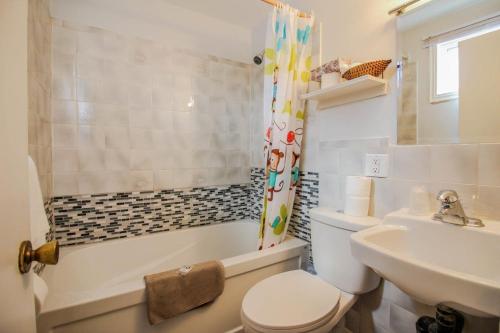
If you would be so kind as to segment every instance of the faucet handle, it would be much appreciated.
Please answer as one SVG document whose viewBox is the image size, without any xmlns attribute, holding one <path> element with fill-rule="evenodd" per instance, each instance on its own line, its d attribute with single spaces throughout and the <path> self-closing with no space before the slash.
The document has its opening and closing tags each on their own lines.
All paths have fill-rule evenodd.
<svg viewBox="0 0 500 333">
<path fill-rule="evenodd" d="M 442 190 L 438 193 L 437 197 L 437 201 L 438 200 L 445 204 L 451 204 L 456 202 L 459 201 L 459 197 L 457 192 L 453 190 Z"/>
</svg>

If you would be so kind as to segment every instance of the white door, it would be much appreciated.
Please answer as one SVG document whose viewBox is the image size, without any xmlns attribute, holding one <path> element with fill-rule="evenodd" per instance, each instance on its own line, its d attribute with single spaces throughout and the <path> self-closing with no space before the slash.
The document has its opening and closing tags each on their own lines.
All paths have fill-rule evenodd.
<svg viewBox="0 0 500 333">
<path fill-rule="evenodd" d="M 35 315 L 31 276 L 32 273 L 21 275 L 18 270 L 17 263 L 18 249 L 21 241 L 30 238 L 28 199 L 28 169 L 27 158 L 28 154 L 27 133 L 28 102 L 27 93 L 27 30 L 28 0 L 0 0 L 0 301 L 0 332 L 13 333 L 35 332 Z"/>
</svg>

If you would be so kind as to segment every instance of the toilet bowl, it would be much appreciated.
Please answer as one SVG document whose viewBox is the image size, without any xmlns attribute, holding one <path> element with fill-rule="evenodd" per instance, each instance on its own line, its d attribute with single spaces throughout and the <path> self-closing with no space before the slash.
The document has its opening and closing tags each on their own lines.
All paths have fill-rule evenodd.
<svg viewBox="0 0 500 333">
<path fill-rule="evenodd" d="M 289 271 L 272 276 L 261 281 L 248 290 L 243 300 L 241 310 L 241 319 L 245 332 L 250 333 L 317 333 L 330 332 L 357 300 L 359 294 L 369 292 L 378 286 L 380 279 L 372 270 L 358 262 L 350 253 L 350 235 L 354 232 L 379 224 L 381 220 L 371 217 L 357 217 L 347 216 L 327 208 L 316 208 L 309 211 L 312 218 L 311 229 L 311 240 L 314 265 L 317 275 L 300 270 Z"/>
</svg>

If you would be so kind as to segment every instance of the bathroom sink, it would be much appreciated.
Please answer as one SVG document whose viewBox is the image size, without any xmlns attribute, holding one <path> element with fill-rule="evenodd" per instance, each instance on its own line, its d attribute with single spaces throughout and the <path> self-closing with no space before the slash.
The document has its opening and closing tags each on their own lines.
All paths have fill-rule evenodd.
<svg viewBox="0 0 500 333">
<path fill-rule="evenodd" d="M 485 228 L 464 227 L 433 221 L 430 216 L 421 217 L 409 215 L 406 210 L 400 210 L 386 216 L 380 225 L 355 233 L 351 237 L 351 249 L 354 256 L 363 263 L 371 268 L 384 278 L 392 282 L 402 290 L 422 303 L 433 305 L 444 303 L 457 309 L 476 316 L 491 316 L 500 317 L 500 221 L 483 220 Z"/>
</svg>

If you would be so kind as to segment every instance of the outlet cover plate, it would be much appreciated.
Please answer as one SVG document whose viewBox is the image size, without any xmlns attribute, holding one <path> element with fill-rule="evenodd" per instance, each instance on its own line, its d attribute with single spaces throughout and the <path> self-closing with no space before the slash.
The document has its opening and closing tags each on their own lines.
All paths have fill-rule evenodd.
<svg viewBox="0 0 500 333">
<path fill-rule="evenodd" d="M 373 177 L 377 177 L 384 178 L 388 176 L 388 154 L 366 154 L 365 159 L 365 173 L 364 171 L 365 176 Z"/>
</svg>

